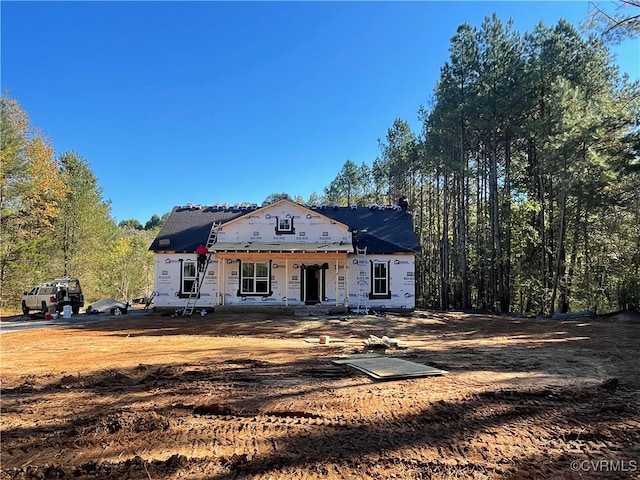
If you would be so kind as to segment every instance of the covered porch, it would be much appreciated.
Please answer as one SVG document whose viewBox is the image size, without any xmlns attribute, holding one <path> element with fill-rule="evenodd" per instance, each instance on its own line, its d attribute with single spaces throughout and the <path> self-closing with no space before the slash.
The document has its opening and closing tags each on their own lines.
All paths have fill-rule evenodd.
<svg viewBox="0 0 640 480">
<path fill-rule="evenodd" d="M 215 244 L 211 250 L 218 264 L 218 305 L 258 304 L 257 303 L 288 306 L 310 305 L 343 306 L 348 300 L 348 255 L 352 249 L 351 245 L 337 244 L 289 244 L 279 245 L 251 244 L 246 242 L 241 244 Z"/>
</svg>

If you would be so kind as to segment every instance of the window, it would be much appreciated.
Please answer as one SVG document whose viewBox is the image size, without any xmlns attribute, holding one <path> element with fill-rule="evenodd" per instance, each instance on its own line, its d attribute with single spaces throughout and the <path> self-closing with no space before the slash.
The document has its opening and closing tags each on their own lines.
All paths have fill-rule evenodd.
<svg viewBox="0 0 640 480">
<path fill-rule="evenodd" d="M 241 287 L 239 294 L 242 295 L 270 295 L 270 263 L 264 262 L 243 262 L 241 268 L 241 279 L 240 283 Z"/>
<path fill-rule="evenodd" d="M 181 265 L 181 269 L 180 290 L 177 294 L 178 298 L 190 298 L 192 295 L 192 290 L 197 290 L 197 272 L 196 261 L 192 260 L 186 260 L 180 259 Z M 200 293 L 197 291 L 197 297 L 200 298 Z"/>
<path fill-rule="evenodd" d="M 281 218 L 278 220 L 279 226 L 279 230 L 284 231 L 290 231 L 291 229 L 291 223 L 289 218 Z"/>
<path fill-rule="evenodd" d="M 374 262 L 373 267 L 373 294 L 386 294 L 388 289 L 387 270 L 387 265 L 384 263 L 380 263 Z"/>
<path fill-rule="evenodd" d="M 371 287 L 370 298 L 391 298 L 389 287 L 389 262 L 383 262 L 373 261 L 371 264 L 371 271 L 372 283 Z"/>
<path fill-rule="evenodd" d="M 188 294 L 192 291 L 194 284 L 196 280 L 196 263 L 192 261 L 186 261 L 183 263 L 182 274 L 182 294 Z"/>
<path fill-rule="evenodd" d="M 276 217 L 276 226 L 275 228 L 276 234 L 292 234 L 296 232 L 293 225 L 293 218 L 289 217 L 280 218 L 282 217 Z"/>
</svg>

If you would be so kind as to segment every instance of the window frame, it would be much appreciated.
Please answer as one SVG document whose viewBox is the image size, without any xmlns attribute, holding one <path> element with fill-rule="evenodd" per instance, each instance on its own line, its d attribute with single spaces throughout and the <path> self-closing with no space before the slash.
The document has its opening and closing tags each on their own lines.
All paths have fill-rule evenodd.
<svg viewBox="0 0 640 480">
<path fill-rule="evenodd" d="M 188 298 L 191 296 L 191 292 L 193 285 L 198 279 L 197 264 L 197 260 L 181 260 L 180 273 L 180 290 L 178 293 L 178 298 Z M 186 268 L 190 266 L 193 268 L 193 276 L 187 274 Z M 185 282 L 192 282 L 189 288 L 185 288 L 187 284 Z M 197 297 L 200 298 L 200 292 L 198 292 Z"/>
<path fill-rule="evenodd" d="M 371 277 L 369 299 L 391 299 L 390 278 L 390 260 L 384 261 L 370 260 L 370 279 Z M 378 266 L 384 267 L 385 272 L 381 276 L 377 270 L 376 272 Z M 378 288 L 383 281 L 384 283 L 384 289 Z"/>
<path fill-rule="evenodd" d="M 294 221 L 294 217 L 292 216 L 282 217 L 276 216 L 275 233 L 278 235 L 291 234 L 295 234 Z M 289 223 L 288 227 L 282 228 L 281 221 L 286 221 Z"/>
<path fill-rule="evenodd" d="M 239 281 L 237 295 L 241 297 L 252 296 L 271 296 L 273 293 L 271 287 L 271 278 L 272 264 L 271 260 L 265 261 L 246 261 L 238 260 L 239 264 Z M 267 269 L 265 275 L 258 275 L 258 265 L 264 266 Z M 248 265 L 252 265 L 252 272 L 250 275 L 245 273 L 245 269 Z M 252 289 L 245 288 L 245 281 L 251 281 Z M 264 283 L 265 287 L 264 291 L 257 289 L 258 285 Z"/>
</svg>

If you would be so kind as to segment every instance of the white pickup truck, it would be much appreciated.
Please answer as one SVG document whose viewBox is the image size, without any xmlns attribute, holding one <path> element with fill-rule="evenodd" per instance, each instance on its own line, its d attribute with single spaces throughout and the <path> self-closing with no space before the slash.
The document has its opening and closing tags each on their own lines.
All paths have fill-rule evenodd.
<svg viewBox="0 0 640 480">
<path fill-rule="evenodd" d="M 78 314 L 81 307 L 84 307 L 84 297 L 80 283 L 77 278 L 64 277 L 48 282 L 44 283 L 32 288 L 29 292 L 25 291 L 22 298 L 22 310 L 25 315 L 28 315 L 30 311 L 38 311 L 44 313 L 48 313 L 53 305 L 56 312 L 62 312 L 65 305 L 70 305 L 73 313 Z"/>
</svg>

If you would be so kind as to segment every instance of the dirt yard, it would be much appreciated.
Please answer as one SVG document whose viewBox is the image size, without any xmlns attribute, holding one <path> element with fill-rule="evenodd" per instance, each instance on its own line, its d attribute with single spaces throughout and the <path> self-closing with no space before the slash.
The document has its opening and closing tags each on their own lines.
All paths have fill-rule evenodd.
<svg viewBox="0 0 640 480">
<path fill-rule="evenodd" d="M 231 478 L 290 479 L 640 479 L 640 317 L 633 313 L 604 318 L 534 319 L 418 311 L 406 316 L 352 316 L 346 320 L 308 317 L 285 317 L 265 313 L 223 314 L 217 312 L 203 317 L 123 316 L 74 328 L 40 329 L 1 335 L 1 479 L 227 479 Z M 371 335 L 394 337 L 408 344 L 405 350 L 389 349 L 378 352 L 446 370 L 446 375 L 379 382 L 348 366 L 331 364 L 334 359 L 365 353 L 363 341 Z M 325 345 L 314 342 L 321 334 L 334 340 Z"/>
</svg>

